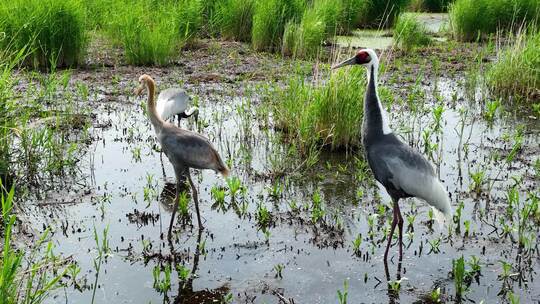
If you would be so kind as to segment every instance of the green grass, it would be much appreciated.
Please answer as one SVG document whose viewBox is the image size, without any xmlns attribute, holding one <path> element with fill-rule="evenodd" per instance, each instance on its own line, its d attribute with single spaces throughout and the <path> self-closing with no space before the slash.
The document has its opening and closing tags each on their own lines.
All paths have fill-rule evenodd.
<svg viewBox="0 0 540 304">
<path fill-rule="evenodd" d="M 409 3 L 409 0 L 364 0 L 365 3 L 361 4 L 362 9 L 359 18 L 359 24 L 364 27 L 379 28 L 388 28 L 392 26 L 399 15 L 406 8 Z"/>
<path fill-rule="evenodd" d="M 239 41 L 250 41 L 252 29 L 254 8 L 255 8 L 255 0 L 222 0 L 216 4 L 215 13 L 213 17 L 213 23 L 216 24 L 219 29 L 221 36 L 226 39 L 231 39 Z"/>
<path fill-rule="evenodd" d="M 273 105 L 273 113 L 276 118 L 276 124 L 278 128 L 284 131 L 290 141 L 297 145 L 301 152 L 307 153 L 313 146 L 328 145 L 332 149 L 353 147 L 359 145 L 360 135 L 360 127 L 363 115 L 363 104 L 365 85 L 365 69 L 356 68 L 334 71 L 328 81 L 311 83 L 305 80 L 303 75 L 294 76 L 289 79 L 287 87 L 278 91 L 271 99 L 279 101 Z"/>
<path fill-rule="evenodd" d="M 362 12 L 366 11 L 370 1 L 362 0 L 342 0 L 341 5 L 342 9 L 341 16 L 339 32 L 341 34 L 349 34 L 353 30 L 357 28 L 361 25 L 362 21 Z"/>
<path fill-rule="evenodd" d="M 393 31 L 394 40 L 398 47 L 407 51 L 418 47 L 427 45 L 431 43 L 431 39 L 428 35 L 425 26 L 419 22 L 414 14 L 406 13 L 400 15 Z"/>
<path fill-rule="evenodd" d="M 285 26 L 289 20 L 299 20 L 304 10 L 305 4 L 303 0 L 273 0 L 263 1 L 262 0 L 256 2 L 253 18 L 252 36 L 252 45 L 255 50 L 275 51 L 280 49 L 282 45 L 282 39 L 285 28 Z"/>
<path fill-rule="evenodd" d="M 471 41 L 480 39 L 484 39 L 499 31 L 517 30 L 526 24 L 537 24 L 540 17 L 540 2 L 537 0 L 457 0 L 449 7 L 450 23 L 454 36 L 458 39 L 465 41 Z"/>
<path fill-rule="evenodd" d="M 0 219 L 3 231 L 3 246 L 1 255 L 2 259 L 0 263 L 0 303 L 5 304 L 30 303 L 41 303 L 50 298 L 53 291 L 63 286 L 61 279 L 77 273 L 77 266 L 56 256 L 53 251 L 53 243 L 47 240 L 50 231 L 46 230 L 40 238 L 31 247 L 24 250 L 17 250 L 12 243 L 12 233 L 16 220 L 16 216 L 12 214 L 14 199 L 14 188 L 12 187 L 8 192 L 0 191 L 0 198 L 2 210 L 2 216 Z M 0 179 L 0 189 L 4 189 L 1 181 Z M 70 279 L 75 280 L 74 276 Z"/>
<path fill-rule="evenodd" d="M 447 12 L 449 5 L 455 0 L 413 0 L 410 2 L 409 9 L 410 11 L 421 12 L 419 11 L 438 13 Z"/>
<path fill-rule="evenodd" d="M 312 5 L 307 8 L 304 12 L 300 23 L 289 22 L 286 26 L 283 38 L 282 50 L 282 54 L 287 55 L 291 55 L 295 57 L 301 57 L 316 58 L 324 41 L 338 32 L 341 25 L 342 11 L 341 2 L 332 0 L 315 0 Z"/>
<path fill-rule="evenodd" d="M 119 2 L 115 7 L 115 11 L 109 24 L 107 25 L 109 36 L 123 47 L 126 60 L 129 64 L 144 65 L 166 65 L 179 52 L 180 48 L 192 39 L 198 31 L 202 23 L 202 3 L 198 0 L 185 0 L 177 2 L 169 2 L 165 1 L 156 5 L 151 1 L 129 2 Z"/>
<path fill-rule="evenodd" d="M 0 40 L 0 48 L 5 49 L 10 48 L 18 50 L 25 47 L 28 52 L 26 63 L 37 68 L 49 68 L 59 66 L 70 66 L 78 64 L 81 60 L 86 45 L 85 24 L 85 10 L 80 1 L 74 0 L 15 0 L 0 2 L 0 24 L 1 32 L 5 33 L 4 39 Z"/>
<path fill-rule="evenodd" d="M 531 31 L 527 33 L 522 32 L 517 35 L 514 43 L 500 51 L 498 55 L 499 60 L 490 67 L 487 72 L 487 81 L 489 86 L 495 94 L 523 101 L 531 101 L 526 104 L 532 106 L 532 99 L 536 99 L 536 103 L 540 97 L 540 32 Z"/>
<path fill-rule="evenodd" d="M 454 0 L 423 0 L 423 6 L 426 11 L 431 12 L 445 12 L 447 11 L 449 6 L 453 1 Z"/>
</svg>

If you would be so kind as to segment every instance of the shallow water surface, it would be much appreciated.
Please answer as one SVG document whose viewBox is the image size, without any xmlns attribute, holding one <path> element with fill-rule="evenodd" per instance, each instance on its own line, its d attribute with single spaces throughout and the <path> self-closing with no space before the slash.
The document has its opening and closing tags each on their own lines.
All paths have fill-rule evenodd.
<svg viewBox="0 0 540 304">
<path fill-rule="evenodd" d="M 209 137 L 246 190 L 234 199 L 227 195 L 221 207 L 211 195 L 212 187 L 228 188 L 224 179 L 209 171 L 191 171 L 198 190 L 205 229 L 199 234 L 191 203 L 190 219 L 183 218 L 175 226 L 176 241 L 169 245 L 165 237 L 171 212 L 169 191 L 174 191 L 174 175 L 166 157 L 161 160 L 154 134 L 141 106 L 142 100 L 123 94 L 108 96 L 110 91 L 130 92 L 139 71 L 114 71 L 122 75 L 118 84 L 96 83 L 91 89 L 99 92 L 92 101 L 98 114 L 91 132 L 94 140 L 83 160 L 82 174 L 85 182 L 74 186 L 70 193 L 60 192 L 41 201 L 31 200 L 30 225 L 39 232 L 45 224 L 53 228 L 56 251 L 77 261 L 82 270 L 81 291 L 67 289 L 50 302 L 90 303 L 96 274 L 93 262 L 97 255 L 93 229 L 101 237 L 107 226 L 110 251 L 99 272 L 95 303 L 206 303 L 230 293 L 237 303 L 275 303 L 292 297 L 295 303 L 337 303 L 337 290 L 343 290 L 347 280 L 349 301 L 371 303 L 420 301 L 440 286 L 445 300 L 454 296 L 454 283 L 451 277 L 452 260 L 464 255 L 467 261 L 473 254 L 480 259 L 481 274 L 465 296 L 474 301 L 500 302 L 499 292 L 509 285 L 525 304 L 540 300 L 538 256 L 533 254 L 527 267 L 516 262 L 518 247 L 498 230 L 499 218 L 504 212 L 505 192 L 514 183 L 511 176 L 520 176 L 519 195 L 524 201 L 527 192 L 539 188 L 531 163 L 538 157 L 539 127 L 535 122 L 507 117 L 490 126 L 479 118 L 482 109 L 468 102 L 461 88 L 451 80 L 443 77 L 421 88 L 429 94 L 437 82 L 444 107 L 439 130 L 428 138 L 436 145 L 431 155 L 443 183 L 451 194 L 454 211 L 462 201 L 461 232 L 451 234 L 430 223 L 427 204 L 414 199 L 401 202 L 406 230 L 401 289 L 398 295 L 388 292 L 382 259 L 386 243 L 385 232 L 391 221 L 391 202 L 385 191 L 373 181 L 370 172 L 361 169 L 354 156 L 362 157 L 360 152 L 322 152 L 314 167 L 305 170 L 299 157 L 286 157 L 287 146 L 272 127 L 272 118 L 261 113 L 265 107 L 255 89 L 262 82 L 192 82 L 183 68 L 164 70 L 154 68 L 159 89 L 185 82 L 186 89 L 199 100 L 200 124 L 196 126 L 191 119 L 181 121 L 184 127 L 196 130 Z M 424 151 L 423 131 L 434 126 L 431 110 L 436 104 L 430 101 L 415 112 L 400 97 L 389 108 L 392 128 L 406 141 Z M 510 151 L 517 124 L 527 126 L 523 136 L 523 147 L 516 160 L 509 165 L 492 156 L 495 152 L 505 156 Z M 470 172 L 484 168 L 487 178 L 497 179 L 489 195 L 472 193 Z M 163 293 L 154 283 L 154 270 L 161 269 L 161 280 L 167 267 L 171 267 L 171 289 Z M 501 280 L 501 259 L 520 266 L 520 278 L 513 277 L 509 282 Z M 312 222 L 312 209 L 315 193 L 320 193 L 325 219 Z M 271 217 L 266 234 L 257 221 L 262 206 L 269 211 Z M 396 279 L 397 245 L 390 250 L 390 279 Z M 193 271 L 192 279 L 180 280 L 180 272 Z M 355 255 L 352 243 L 358 236 L 362 241 Z M 93 72 L 106 79 L 111 71 L 104 69 Z M 463 224 L 470 222 L 470 230 L 465 237 Z M 471 109 L 467 117 L 459 113 L 462 108 Z M 81 78 L 86 72 L 75 72 L 73 78 Z"/>
</svg>

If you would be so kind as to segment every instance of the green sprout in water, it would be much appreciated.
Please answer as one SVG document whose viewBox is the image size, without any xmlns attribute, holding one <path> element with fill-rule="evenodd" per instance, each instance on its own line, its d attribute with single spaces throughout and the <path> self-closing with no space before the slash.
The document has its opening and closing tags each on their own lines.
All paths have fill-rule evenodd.
<svg viewBox="0 0 540 304">
<path fill-rule="evenodd" d="M 178 198 L 178 202 L 176 202 L 178 205 L 179 215 L 180 213 L 181 217 L 188 217 L 189 214 L 188 209 L 189 200 L 188 195 L 185 191 L 182 191 L 179 196 Z"/>
<path fill-rule="evenodd" d="M 490 125 L 494 122 L 497 111 L 500 107 L 501 103 L 500 99 L 495 99 L 497 100 L 490 101 L 486 103 L 484 111 L 484 117 L 486 120 Z"/>
<path fill-rule="evenodd" d="M 458 259 L 452 261 L 452 273 L 454 280 L 455 289 L 456 295 L 460 300 L 462 296 L 467 290 L 467 287 L 465 283 L 465 276 L 466 276 L 464 259 L 463 256 Z"/>
<path fill-rule="evenodd" d="M 282 273 L 282 272 L 285 267 L 283 264 L 277 264 L 275 265 L 274 266 L 274 271 L 276 272 L 275 277 L 275 278 L 279 278 L 281 279 L 283 278 Z"/>
<path fill-rule="evenodd" d="M 472 183 L 470 187 L 472 191 L 473 191 L 477 194 L 479 194 L 482 192 L 482 188 L 485 182 L 485 171 L 483 171 L 479 169 L 478 171 L 470 172 L 470 177 L 472 181 Z"/>
<path fill-rule="evenodd" d="M 348 290 L 349 285 L 349 281 L 348 280 L 344 280 L 344 282 L 343 291 L 339 290 L 337 290 L 338 299 L 338 303 L 341 304 L 347 304 Z"/>
<path fill-rule="evenodd" d="M 362 235 L 360 234 L 358 234 L 354 240 L 352 242 L 353 250 L 354 254 L 358 256 L 360 253 L 360 248 L 362 241 Z"/>
<path fill-rule="evenodd" d="M 240 179 L 237 177 L 232 177 L 226 179 L 229 190 L 229 192 L 232 198 L 234 199 L 237 193 L 242 190 L 242 187 Z"/>
<path fill-rule="evenodd" d="M 226 194 L 225 190 L 219 187 L 215 186 L 211 188 L 211 195 L 215 201 L 218 207 L 222 210 L 226 210 L 225 202 L 225 198 Z"/>
<path fill-rule="evenodd" d="M 430 292 L 429 297 L 430 301 L 433 303 L 441 303 L 441 288 L 439 287 Z"/>
<path fill-rule="evenodd" d="M 170 264 L 169 264 L 165 266 L 163 270 L 164 275 L 163 279 L 161 276 L 162 270 L 160 266 L 156 265 L 153 269 L 153 280 L 154 278 L 153 286 L 158 292 L 167 293 L 171 286 L 171 268 Z"/>
</svg>

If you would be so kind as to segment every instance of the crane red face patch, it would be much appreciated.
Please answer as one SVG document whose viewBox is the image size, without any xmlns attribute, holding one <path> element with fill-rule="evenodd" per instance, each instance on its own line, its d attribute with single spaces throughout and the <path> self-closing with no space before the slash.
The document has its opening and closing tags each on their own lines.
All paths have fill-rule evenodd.
<svg viewBox="0 0 540 304">
<path fill-rule="evenodd" d="M 364 51 L 359 51 L 356 56 L 357 65 L 358 64 L 365 64 L 370 62 L 371 60 L 371 59 L 368 53 Z"/>
</svg>

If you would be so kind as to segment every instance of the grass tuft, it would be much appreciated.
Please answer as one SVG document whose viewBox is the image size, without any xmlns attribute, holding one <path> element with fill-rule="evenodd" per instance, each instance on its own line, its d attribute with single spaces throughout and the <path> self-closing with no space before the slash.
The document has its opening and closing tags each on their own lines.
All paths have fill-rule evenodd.
<svg viewBox="0 0 540 304">
<path fill-rule="evenodd" d="M 359 5 L 362 7 L 359 19 L 359 23 L 365 27 L 378 28 L 388 28 L 392 26 L 401 12 L 404 10 L 409 3 L 409 0 L 364 0 L 365 3 Z"/>
<path fill-rule="evenodd" d="M 214 19 L 213 23 L 216 24 L 219 29 L 221 36 L 226 39 L 231 39 L 245 42 L 250 41 L 253 22 L 253 16 L 255 5 L 255 0 L 224 0 L 216 3 L 216 10 L 213 19 Z"/>
<path fill-rule="evenodd" d="M 487 74 L 487 82 L 493 92 L 500 96 L 509 97 L 519 100 L 531 101 L 540 99 L 540 32 L 531 31 L 530 33 L 518 33 L 516 37 L 516 41 L 510 46 L 502 50 L 498 55 L 499 60 L 488 69 Z"/>
<path fill-rule="evenodd" d="M 393 31 L 394 40 L 398 47 L 405 50 L 410 50 L 420 46 L 424 46 L 431 43 L 431 39 L 427 33 L 425 26 L 419 22 L 414 14 L 406 13 L 400 15 Z"/>
<path fill-rule="evenodd" d="M 540 2 L 537 0 L 457 0 L 449 7 L 450 24 L 453 32 L 456 38 L 465 41 L 471 41 L 483 39 L 500 30 L 505 31 L 512 30 L 516 30 L 527 24 L 537 24 L 540 17 Z"/>
<path fill-rule="evenodd" d="M 305 57 L 314 58 L 318 55 L 324 41 L 328 38 L 336 34 L 340 25 L 342 10 L 341 1 L 323 0 L 315 0 L 313 4 L 304 11 L 301 22 L 297 24 L 290 22 L 286 25 L 283 38 L 282 53 L 285 55 L 292 55 L 295 57 Z"/>
<path fill-rule="evenodd" d="M 26 63 L 36 68 L 53 68 L 57 66 L 71 66 L 79 63 L 86 45 L 85 24 L 85 10 L 80 1 L 74 0 L 14 0 L 0 2 L 0 27 L 4 37 L 0 41 L 0 48 L 5 49 L 9 48 L 18 50 L 26 48 L 27 52 Z"/>
<path fill-rule="evenodd" d="M 282 44 L 282 39 L 286 24 L 290 20 L 298 20 L 304 11 L 305 3 L 301 0 L 269 0 L 267 1 L 257 1 L 255 7 L 253 19 L 252 38 L 252 44 L 254 49 L 259 51 L 264 50 L 268 51 L 279 50 Z"/>
<path fill-rule="evenodd" d="M 298 75 L 289 79 L 287 87 L 278 91 L 277 97 L 278 103 L 274 105 L 273 111 L 277 127 L 285 132 L 288 138 L 296 144 L 302 152 L 306 153 L 315 145 L 328 145 L 333 149 L 353 147 L 360 144 L 360 127 L 363 115 L 363 102 L 365 87 L 365 71 L 361 69 L 344 69 L 333 72 L 329 80 L 325 82 L 307 82 L 303 76 Z"/>
<path fill-rule="evenodd" d="M 178 2 L 164 2 L 157 5 L 150 1 L 143 1 L 119 6 L 108 27 L 109 35 L 123 47 L 126 59 L 129 64 L 146 65 L 165 65 L 175 56 L 179 49 L 192 39 L 199 29 L 202 23 L 202 3 L 198 0 L 185 0 Z"/>
</svg>

